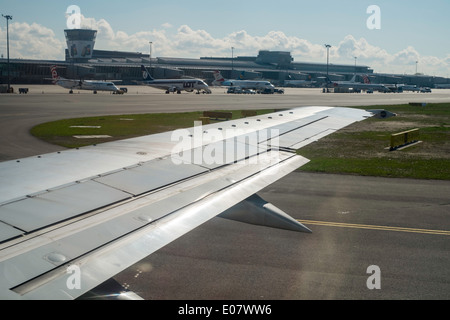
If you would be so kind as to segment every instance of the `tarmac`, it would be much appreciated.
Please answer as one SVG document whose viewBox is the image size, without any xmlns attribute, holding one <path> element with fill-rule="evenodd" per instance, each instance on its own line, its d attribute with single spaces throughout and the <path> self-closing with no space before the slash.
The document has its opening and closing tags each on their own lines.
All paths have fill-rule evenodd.
<svg viewBox="0 0 450 320">
<path fill-rule="evenodd" d="M 412 102 L 419 103 L 437 103 L 450 101 L 450 89 L 435 90 L 431 93 L 404 93 L 344 94 L 324 93 L 318 88 L 309 89 L 285 88 L 285 94 L 263 95 L 244 95 L 226 94 L 226 88 L 212 88 L 212 94 L 203 94 L 187 93 L 166 95 L 164 91 L 145 86 L 127 86 L 128 93 L 121 95 L 117 95 L 106 92 L 101 92 L 94 94 L 90 91 L 77 91 L 73 94 L 69 94 L 68 90 L 54 85 L 13 85 L 16 91 L 23 86 L 29 88 L 29 94 L 0 94 L 0 161 L 8 160 L 61 150 L 61 148 L 40 141 L 29 134 L 29 130 L 34 126 L 45 122 L 68 118 L 85 117 L 103 115 L 142 113 L 180 112 L 189 111 L 250 109 L 281 109 L 305 106 L 381 106 L 387 109 L 386 105 L 400 104 Z"/>
<path fill-rule="evenodd" d="M 271 185 L 258 194 L 302 222 L 312 230 L 312 234 L 306 234 L 248 225 L 219 218 L 213 219 L 118 275 L 114 278 L 126 288 L 149 300 L 389 300 L 403 300 L 450 299 L 449 242 L 450 233 L 449 206 L 450 183 L 446 181 L 431 181 L 304 173 L 295 172 Z M 380 268 L 380 289 L 370 289 L 367 284 L 372 274 L 367 271 L 372 265 Z"/>
<path fill-rule="evenodd" d="M 117 275 L 114 279 L 125 288 L 133 291 L 148 300 L 308 300 L 439 299 L 446 300 L 450 298 L 450 218 L 450 181 L 400 179 L 294 172 L 259 192 L 261 196 L 302 222 L 312 230 L 312 235 L 261 227 L 215 218 L 187 234 L 135 265 Z M 130 87 L 126 95 L 84 92 L 69 95 L 65 89 L 53 86 L 27 86 L 30 90 L 28 94 L 0 95 L 0 161 L 4 161 L 56 151 L 62 149 L 38 140 L 29 134 L 29 130 L 37 124 L 58 119 L 113 114 L 193 111 L 197 110 L 287 108 L 309 105 L 352 106 L 385 106 L 413 102 L 450 102 L 450 90 L 435 90 L 430 94 L 409 93 L 393 94 L 324 94 L 318 89 L 287 89 L 284 95 L 228 95 L 223 88 L 215 88 L 212 95 L 196 94 L 167 95 L 162 91 L 144 87 Z M 377 281 L 381 288 L 372 288 L 374 266 L 378 267 Z"/>
</svg>

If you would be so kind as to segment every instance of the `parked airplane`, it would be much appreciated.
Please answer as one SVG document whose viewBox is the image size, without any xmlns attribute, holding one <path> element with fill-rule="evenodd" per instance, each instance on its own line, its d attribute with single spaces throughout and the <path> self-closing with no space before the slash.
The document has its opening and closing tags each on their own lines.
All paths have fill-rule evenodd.
<svg viewBox="0 0 450 320">
<path fill-rule="evenodd" d="M 275 88 L 269 81 L 247 80 L 240 80 L 224 79 L 220 72 L 221 71 L 214 71 L 214 76 L 215 80 L 213 81 L 213 85 L 222 86 L 238 87 L 242 89 L 253 89 L 259 91 L 267 91 L 274 92 Z"/>
<path fill-rule="evenodd" d="M 169 94 L 171 92 L 175 92 L 179 94 L 183 91 L 192 92 L 196 89 L 198 94 L 202 90 L 207 93 L 212 93 L 208 86 L 203 80 L 199 79 L 165 79 L 157 80 L 151 77 L 150 74 L 144 65 L 141 65 L 141 69 L 144 82 L 142 83 L 158 89 L 166 90 L 166 94 Z"/>
<path fill-rule="evenodd" d="M 366 91 L 371 90 L 375 90 L 379 91 L 388 92 L 389 90 L 385 85 L 381 84 L 373 84 L 368 77 L 369 76 L 364 76 L 364 83 L 358 82 L 356 82 L 356 75 L 354 75 L 350 81 L 332 81 L 328 79 L 328 82 L 332 84 L 335 88 L 352 88 L 356 90 L 364 90 Z"/>
<path fill-rule="evenodd" d="M 310 80 L 285 80 L 284 84 L 286 85 L 284 86 L 301 87 L 308 87 L 313 85 L 316 84 L 316 81 Z"/>
<path fill-rule="evenodd" d="M 308 80 L 292 80 L 292 78 L 289 74 L 288 76 L 288 80 L 285 80 L 284 83 L 285 86 L 294 87 L 310 87 L 316 84 L 318 82 L 310 79 L 313 77 L 310 75 L 308 75 Z"/>
<path fill-rule="evenodd" d="M 420 92 L 420 88 L 419 88 L 415 85 L 397 84 L 385 84 L 386 87 L 392 92 L 396 92 L 400 93 L 406 91 Z"/>
<path fill-rule="evenodd" d="M 52 78 L 48 80 L 52 80 L 54 84 L 58 85 L 64 88 L 70 89 L 69 93 L 73 94 L 73 89 L 84 90 L 91 90 L 95 94 L 99 91 L 106 91 L 118 93 L 122 94 L 123 92 L 112 82 L 105 81 L 83 80 L 68 79 L 60 77 L 57 73 L 56 66 L 51 66 L 50 69 L 52 74 Z"/>
</svg>

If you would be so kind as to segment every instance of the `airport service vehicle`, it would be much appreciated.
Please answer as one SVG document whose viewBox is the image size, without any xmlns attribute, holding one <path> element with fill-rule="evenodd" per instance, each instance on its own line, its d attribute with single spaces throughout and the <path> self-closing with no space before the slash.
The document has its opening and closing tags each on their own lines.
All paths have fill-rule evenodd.
<svg viewBox="0 0 450 320">
<path fill-rule="evenodd" d="M 385 92 L 389 92 L 389 89 L 383 84 L 377 84 L 371 83 L 370 78 L 369 80 L 368 76 L 364 76 L 364 83 L 360 82 L 356 82 L 356 75 L 354 75 L 350 81 L 332 81 L 328 78 L 327 77 L 327 82 L 336 88 L 351 88 L 354 90 L 362 90 L 366 91 L 368 90 Z"/>
<path fill-rule="evenodd" d="M 155 88 L 165 90 L 167 94 L 172 93 L 170 92 L 179 94 L 183 91 L 192 92 L 196 90 L 198 95 L 202 91 L 205 93 L 210 94 L 211 92 L 208 85 L 204 81 L 200 79 L 156 79 L 152 78 L 150 74 L 144 65 L 141 65 L 142 76 L 144 81 L 141 83 Z"/>
<path fill-rule="evenodd" d="M 243 89 L 239 87 L 229 87 L 227 91 L 227 93 L 238 94 L 256 94 L 256 91 L 252 89 Z"/>
<path fill-rule="evenodd" d="M 56 70 L 57 66 L 51 66 L 50 68 L 52 75 L 52 79 L 53 83 L 67 89 L 71 90 L 68 92 L 72 94 L 74 89 L 79 90 L 91 90 L 95 95 L 99 91 L 105 91 L 122 94 L 124 93 L 111 81 L 80 80 L 70 79 L 63 78 L 58 75 Z"/>
</svg>

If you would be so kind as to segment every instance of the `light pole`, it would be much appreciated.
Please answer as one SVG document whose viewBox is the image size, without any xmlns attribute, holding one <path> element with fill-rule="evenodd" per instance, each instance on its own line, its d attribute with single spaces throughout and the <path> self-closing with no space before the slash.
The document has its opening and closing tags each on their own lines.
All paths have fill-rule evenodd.
<svg viewBox="0 0 450 320">
<path fill-rule="evenodd" d="M 329 91 L 328 89 L 329 85 L 328 87 L 329 81 L 329 50 L 331 47 L 331 45 L 327 44 L 325 44 L 325 46 L 327 49 L 327 92 Z"/>
<path fill-rule="evenodd" d="M 3 15 L 2 13 L 2 16 L 6 19 L 7 25 L 7 67 L 8 73 L 7 71 L 8 77 L 8 87 L 7 92 L 10 93 L 10 65 L 9 46 L 9 20 L 12 20 L 12 16 L 10 15 Z"/>
<path fill-rule="evenodd" d="M 231 78 L 233 77 L 234 69 L 234 47 L 231 47 L 232 53 L 232 67 Z"/>
<path fill-rule="evenodd" d="M 150 41 L 149 43 L 150 47 L 149 64 L 150 62 L 150 76 L 152 76 L 152 46 L 153 42 Z"/>
<path fill-rule="evenodd" d="M 357 72 L 357 57 L 354 57 L 355 61 L 355 76 Z"/>
</svg>

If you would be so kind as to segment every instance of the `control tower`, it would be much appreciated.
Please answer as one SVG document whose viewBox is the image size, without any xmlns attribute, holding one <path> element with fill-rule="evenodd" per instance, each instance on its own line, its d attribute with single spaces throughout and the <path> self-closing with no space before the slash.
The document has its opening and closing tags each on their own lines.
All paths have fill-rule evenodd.
<svg viewBox="0 0 450 320">
<path fill-rule="evenodd" d="M 73 62 L 83 62 L 88 60 L 92 58 L 97 32 L 97 30 L 83 29 L 64 29 L 68 51 L 67 58 Z"/>
</svg>

